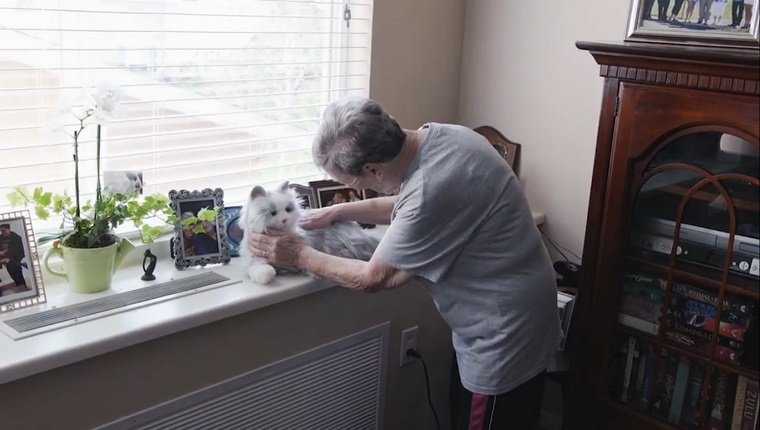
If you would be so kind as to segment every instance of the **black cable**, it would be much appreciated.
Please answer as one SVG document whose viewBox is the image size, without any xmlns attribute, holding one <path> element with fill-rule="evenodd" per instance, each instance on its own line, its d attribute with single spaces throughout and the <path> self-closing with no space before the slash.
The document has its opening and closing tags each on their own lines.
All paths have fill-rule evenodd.
<svg viewBox="0 0 760 430">
<path fill-rule="evenodd" d="M 578 262 L 582 261 L 582 258 L 569 249 L 559 245 L 548 236 L 543 230 L 539 229 L 540 232 L 558 253 L 567 261 L 572 261 L 560 250 L 563 249 L 569 253 L 574 257 L 575 257 Z"/>
<path fill-rule="evenodd" d="M 439 430 L 441 429 L 439 419 L 431 399 L 430 384 L 427 367 L 423 359 L 419 353 L 415 350 L 410 348 L 406 352 L 407 355 L 419 360 L 422 364 L 424 372 L 426 383 L 427 398 L 428 404 L 434 416 L 436 424 L 436 428 Z"/>
</svg>

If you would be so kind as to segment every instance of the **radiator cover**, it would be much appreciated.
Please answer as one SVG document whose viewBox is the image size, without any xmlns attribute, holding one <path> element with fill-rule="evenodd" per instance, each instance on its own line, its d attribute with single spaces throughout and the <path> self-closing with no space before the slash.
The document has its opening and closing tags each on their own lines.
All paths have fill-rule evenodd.
<svg viewBox="0 0 760 430">
<path fill-rule="evenodd" d="M 389 329 L 389 322 L 377 326 L 260 368 L 126 417 L 100 427 L 105 430 L 138 429 L 203 429 L 300 430 L 333 429 L 337 430 L 382 429 Z"/>
</svg>

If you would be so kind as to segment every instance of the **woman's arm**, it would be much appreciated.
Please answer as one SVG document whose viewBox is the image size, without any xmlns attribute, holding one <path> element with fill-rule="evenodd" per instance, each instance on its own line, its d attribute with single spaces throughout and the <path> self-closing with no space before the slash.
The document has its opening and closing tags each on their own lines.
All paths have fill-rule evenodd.
<svg viewBox="0 0 760 430">
<path fill-rule="evenodd" d="M 355 290 L 367 292 L 374 292 L 398 287 L 413 277 L 412 273 L 399 270 L 390 265 L 375 255 L 368 262 L 329 255 L 318 251 L 304 244 L 300 237 L 280 231 L 273 231 L 269 235 L 250 233 L 247 245 L 251 254 L 264 259 L 274 266 L 287 267 L 299 267 L 321 278 L 326 279 L 344 287 Z"/>
<path fill-rule="evenodd" d="M 300 226 L 307 229 L 323 228 L 336 221 L 354 221 L 367 224 L 379 224 L 383 225 L 390 224 L 391 216 L 396 198 L 395 196 L 387 196 L 353 202 L 343 203 L 325 208 L 313 210 L 302 218 Z"/>
</svg>

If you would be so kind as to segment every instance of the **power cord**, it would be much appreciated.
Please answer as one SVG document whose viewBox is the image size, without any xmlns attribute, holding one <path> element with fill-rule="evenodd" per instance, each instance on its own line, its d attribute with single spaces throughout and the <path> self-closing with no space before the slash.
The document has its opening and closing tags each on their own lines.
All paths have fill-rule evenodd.
<svg viewBox="0 0 760 430">
<path fill-rule="evenodd" d="M 425 362 L 419 353 L 415 349 L 411 348 L 406 351 L 406 355 L 414 358 L 420 361 L 423 367 L 426 382 L 426 386 L 427 398 L 428 404 L 434 416 L 436 424 L 436 428 L 439 430 L 441 429 L 439 419 L 436 411 L 432 403 L 431 397 L 430 384 L 428 372 Z"/>
</svg>

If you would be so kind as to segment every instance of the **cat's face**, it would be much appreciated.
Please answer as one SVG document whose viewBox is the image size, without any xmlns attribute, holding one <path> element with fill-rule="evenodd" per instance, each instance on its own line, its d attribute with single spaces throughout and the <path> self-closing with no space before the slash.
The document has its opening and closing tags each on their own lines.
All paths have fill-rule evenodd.
<svg viewBox="0 0 760 430">
<path fill-rule="evenodd" d="M 295 230 L 300 214 L 300 206 L 298 205 L 296 193 L 291 189 L 289 189 L 287 182 L 276 189 L 267 191 L 257 185 L 252 191 L 246 209 L 246 221 L 247 227 L 255 231 L 260 232 L 267 228 L 273 228 L 291 231 Z"/>
</svg>

